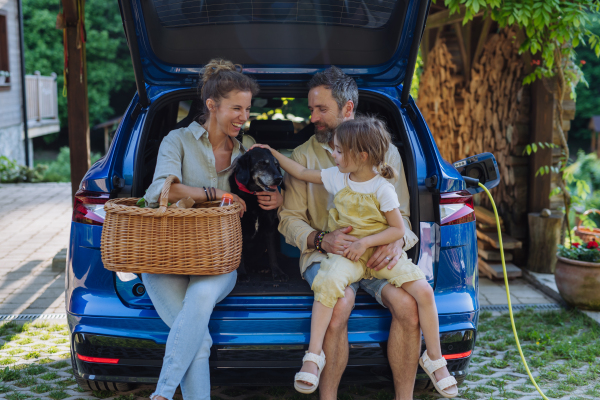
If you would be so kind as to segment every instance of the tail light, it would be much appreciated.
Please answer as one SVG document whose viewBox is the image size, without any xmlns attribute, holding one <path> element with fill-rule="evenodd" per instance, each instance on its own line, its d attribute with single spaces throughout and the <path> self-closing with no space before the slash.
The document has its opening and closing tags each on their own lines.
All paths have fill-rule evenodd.
<svg viewBox="0 0 600 400">
<path fill-rule="evenodd" d="M 104 204 L 109 200 L 109 193 L 80 190 L 75 194 L 72 221 L 86 224 L 103 226 L 105 218 Z"/>
<path fill-rule="evenodd" d="M 468 357 L 472 354 L 472 350 L 469 350 L 469 351 L 461 353 L 451 354 L 444 354 L 443 357 L 444 358 L 447 360 L 451 360 L 464 358 Z"/>
<path fill-rule="evenodd" d="M 77 358 L 85 362 L 99 363 L 112 364 L 117 364 L 119 363 L 119 359 L 92 357 L 84 356 L 77 353 Z"/>
<path fill-rule="evenodd" d="M 444 193 L 440 194 L 440 225 L 443 226 L 467 223 L 470 222 L 475 221 L 474 207 L 472 195 L 467 191 L 459 191 L 457 192 Z"/>
</svg>

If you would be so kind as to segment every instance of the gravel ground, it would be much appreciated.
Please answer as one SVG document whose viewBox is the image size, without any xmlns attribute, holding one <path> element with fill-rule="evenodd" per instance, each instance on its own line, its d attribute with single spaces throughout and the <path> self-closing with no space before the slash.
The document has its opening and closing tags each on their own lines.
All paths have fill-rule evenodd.
<svg viewBox="0 0 600 400">
<path fill-rule="evenodd" d="M 540 386 L 549 398 L 577 400 L 600 398 L 600 326 L 578 311 L 560 311 L 540 312 L 526 310 L 516 313 L 517 327 L 524 352 L 530 367 Z M 102 399 L 131 400 L 147 398 L 155 387 L 147 385 L 126 393 L 92 392 L 81 389 L 73 378 L 69 354 L 68 331 L 65 325 L 37 322 L 24 324 L 9 322 L 0 326 L 0 397 L 11 400 L 32 399 Z M 479 327 L 479 337 L 467 379 L 460 389 L 459 399 L 512 399 L 529 400 L 541 398 L 527 377 L 513 339 L 508 314 L 483 312 Z M 306 396 L 296 392 L 291 387 L 213 387 L 211 400 L 318 400 L 317 394 Z M 392 388 L 386 382 L 368 385 L 340 388 L 338 400 L 393 400 Z M 415 392 L 415 399 L 435 399 L 441 397 L 432 391 Z"/>
</svg>

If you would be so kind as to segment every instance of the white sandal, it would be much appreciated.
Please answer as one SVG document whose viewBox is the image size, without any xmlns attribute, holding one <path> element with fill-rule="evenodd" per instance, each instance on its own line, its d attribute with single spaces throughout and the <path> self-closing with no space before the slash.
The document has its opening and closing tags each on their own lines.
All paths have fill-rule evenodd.
<svg viewBox="0 0 600 400">
<path fill-rule="evenodd" d="M 437 391 L 445 398 L 452 398 L 458 396 L 458 389 L 457 387 L 451 392 L 444 390 L 458 383 L 453 376 L 449 376 L 437 382 L 434 372 L 439 369 L 447 365 L 447 361 L 443 357 L 437 360 L 431 360 L 428 355 L 426 350 L 422 356 L 419 360 L 419 364 L 428 375 Z"/>
<path fill-rule="evenodd" d="M 317 366 L 318 370 L 317 375 L 311 373 L 305 372 L 300 372 L 295 375 L 294 382 L 294 388 L 299 392 L 305 394 L 310 394 L 314 392 L 317 388 L 319 384 L 320 375 L 326 363 L 324 351 L 321 351 L 321 355 L 314 354 L 307 351 L 305 355 L 302 360 L 303 364 L 308 361 L 314 362 Z M 301 381 L 310 383 L 313 385 L 307 385 Z"/>
</svg>

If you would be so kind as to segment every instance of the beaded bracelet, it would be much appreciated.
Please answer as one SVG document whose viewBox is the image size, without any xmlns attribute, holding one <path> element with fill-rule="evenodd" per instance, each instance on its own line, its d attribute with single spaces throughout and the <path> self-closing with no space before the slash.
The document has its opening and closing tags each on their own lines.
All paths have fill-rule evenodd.
<svg viewBox="0 0 600 400">
<path fill-rule="evenodd" d="M 203 187 L 203 189 L 205 193 L 206 197 L 206 201 L 210 201 L 210 198 L 207 190 L 206 187 Z"/>
<path fill-rule="evenodd" d="M 315 235 L 314 246 L 315 244 L 315 249 L 321 253 L 326 254 L 327 252 L 322 249 L 322 241 L 325 235 L 329 233 L 329 231 L 320 231 Z"/>
</svg>

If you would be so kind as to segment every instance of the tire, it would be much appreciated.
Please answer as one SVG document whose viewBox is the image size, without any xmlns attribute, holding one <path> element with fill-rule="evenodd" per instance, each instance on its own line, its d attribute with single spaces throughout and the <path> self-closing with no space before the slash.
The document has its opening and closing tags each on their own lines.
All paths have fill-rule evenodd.
<svg viewBox="0 0 600 400">
<path fill-rule="evenodd" d="M 424 379 L 422 380 L 417 380 L 416 379 L 414 388 L 418 390 L 434 389 L 435 390 L 434 386 L 430 379 Z M 460 388 L 463 383 L 465 379 L 465 375 L 463 375 L 459 377 L 455 377 L 457 381 L 457 386 Z"/>
<path fill-rule="evenodd" d="M 94 381 L 85 379 L 77 376 L 75 378 L 78 385 L 82 388 L 86 390 L 93 391 L 103 391 L 105 390 L 115 392 L 125 392 L 133 390 L 136 386 L 130 383 L 114 382 Z"/>
<path fill-rule="evenodd" d="M 118 382 L 114 382 L 96 381 L 84 379 L 79 376 L 73 350 L 71 348 L 71 357 L 73 372 L 76 381 L 79 386 L 83 389 L 90 391 L 103 391 L 105 390 L 115 392 L 125 392 L 133 390 L 137 385 L 130 383 Z"/>
</svg>

